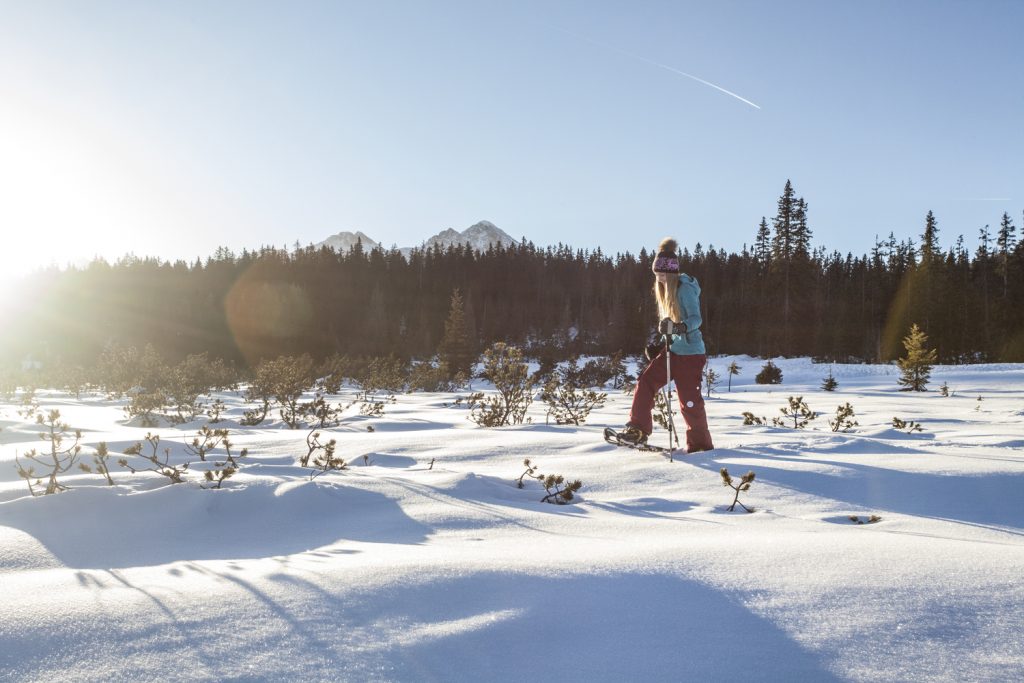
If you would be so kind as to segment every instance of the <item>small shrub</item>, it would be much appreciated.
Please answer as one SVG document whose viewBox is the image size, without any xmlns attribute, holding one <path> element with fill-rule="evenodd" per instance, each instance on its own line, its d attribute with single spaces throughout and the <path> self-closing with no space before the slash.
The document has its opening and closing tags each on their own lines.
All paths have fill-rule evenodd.
<svg viewBox="0 0 1024 683">
<path fill-rule="evenodd" d="M 484 353 L 481 377 L 494 384 L 497 394 L 485 397 L 482 392 L 478 392 L 470 397 L 472 403 L 470 419 L 480 426 L 493 427 L 524 423 L 526 410 L 532 402 L 532 391 L 534 384 L 529 376 L 527 364 L 523 360 L 523 355 L 520 349 L 498 341 Z"/>
<path fill-rule="evenodd" d="M 895 429 L 904 430 L 908 433 L 916 432 L 922 432 L 923 430 L 922 426 L 918 423 L 913 421 L 906 421 L 894 416 L 892 423 L 892 425 Z"/>
<path fill-rule="evenodd" d="M 130 397 L 129 402 L 124 408 L 125 415 L 129 419 L 138 418 L 142 427 L 155 427 L 158 423 L 158 416 L 165 413 L 169 402 L 167 394 L 162 389 L 158 388 L 153 390 L 129 390 Z"/>
<path fill-rule="evenodd" d="M 520 489 L 524 488 L 523 479 L 528 476 L 535 478 L 538 467 L 532 464 L 529 458 L 523 460 L 523 463 L 526 469 L 517 480 L 517 487 Z M 433 460 L 431 461 L 431 468 L 433 464 Z"/>
<path fill-rule="evenodd" d="M 206 454 L 219 446 L 228 436 L 228 430 L 224 429 L 211 430 L 208 426 L 203 426 L 191 443 L 185 445 L 185 449 L 198 457 L 202 461 L 206 461 Z"/>
<path fill-rule="evenodd" d="M 744 417 L 743 425 L 747 426 L 754 425 L 767 425 L 767 418 L 755 416 L 752 412 L 746 411 L 742 413 L 743 419 Z"/>
<path fill-rule="evenodd" d="M 216 424 L 222 421 L 222 415 L 226 409 L 226 406 L 222 400 L 218 398 L 211 402 L 206 408 L 205 413 L 209 423 Z"/>
<path fill-rule="evenodd" d="M 603 407 L 608 394 L 587 388 L 585 373 L 581 372 L 576 358 L 572 358 L 565 366 L 558 368 L 544 386 L 540 399 L 548 405 L 548 417 L 553 417 L 558 425 L 568 424 L 579 425 L 584 423 L 592 409 Z"/>
<path fill-rule="evenodd" d="M 26 387 L 19 401 L 20 407 L 16 408 L 16 413 L 25 420 L 36 420 L 40 406 L 36 396 L 36 389 L 33 387 Z"/>
<path fill-rule="evenodd" d="M 270 363 L 271 381 L 274 398 L 279 406 L 279 414 L 282 420 L 290 429 L 297 429 L 300 425 L 304 412 L 300 406 L 300 400 L 305 391 L 313 385 L 313 361 L 307 353 L 299 356 L 281 356 Z"/>
<path fill-rule="evenodd" d="M 96 452 L 93 456 L 93 467 L 85 463 L 80 463 L 79 468 L 86 472 L 99 474 L 105 477 L 108 485 L 113 486 L 115 483 L 110 474 L 107 462 L 109 455 L 109 451 L 106 442 L 100 442 L 96 448 Z"/>
<path fill-rule="evenodd" d="M 943 382 L 939 389 L 940 389 L 940 395 L 944 397 L 950 397 L 950 390 L 949 386 L 947 382 Z"/>
<path fill-rule="evenodd" d="M 748 491 L 755 478 L 755 473 L 751 471 L 744 475 L 738 483 L 734 482 L 727 469 L 724 466 L 720 471 L 720 475 L 722 479 L 723 485 L 731 488 L 736 492 L 732 504 L 726 509 L 733 512 L 735 507 L 738 503 L 748 513 L 753 512 L 753 508 L 747 508 L 743 503 L 739 501 L 739 496 L 741 492 Z"/>
<path fill-rule="evenodd" d="M 546 491 L 546 495 L 540 500 L 543 502 L 558 504 L 566 504 L 571 502 L 574 498 L 574 494 L 580 490 L 583 484 L 579 479 L 568 483 L 562 475 L 550 475 L 536 477 Z"/>
<path fill-rule="evenodd" d="M 174 464 L 170 462 L 170 448 L 164 448 L 161 459 L 159 450 L 160 442 L 160 436 L 149 433 L 144 437 L 151 451 L 148 455 L 143 453 L 143 446 L 140 441 L 124 450 L 124 455 L 137 456 L 151 465 L 150 467 L 143 467 L 137 468 L 132 466 L 127 458 L 119 459 L 118 464 L 134 473 L 141 471 L 152 471 L 169 479 L 171 484 L 184 482 L 184 474 L 188 470 L 190 463 Z"/>
<path fill-rule="evenodd" d="M 769 360 L 763 365 L 761 370 L 755 377 L 756 384 L 782 384 L 783 377 L 781 369 Z"/>
<path fill-rule="evenodd" d="M 783 415 L 785 420 L 793 419 L 793 429 L 802 429 L 806 427 L 810 421 L 816 418 L 818 414 L 810 410 L 808 406 L 801 396 L 796 397 L 790 396 L 788 399 L 788 406 L 780 409 L 780 411 Z"/>
<path fill-rule="evenodd" d="M 720 383 L 720 378 L 710 365 L 707 365 L 704 370 L 703 374 L 703 378 L 706 389 L 706 394 L 709 399 L 712 393 Z"/>
<path fill-rule="evenodd" d="M 303 409 L 304 416 L 308 418 L 310 422 L 316 428 L 322 429 L 328 426 L 336 425 L 340 420 L 340 415 L 343 410 L 342 406 L 335 406 L 326 401 L 325 397 L 318 391 L 315 395 L 314 400 L 306 404 Z"/>
<path fill-rule="evenodd" d="M 308 479 L 312 480 L 316 477 L 329 471 L 338 471 L 347 469 L 349 464 L 335 454 L 336 440 L 332 439 L 326 443 L 319 442 L 320 432 L 313 429 L 307 437 L 308 454 L 300 460 L 303 467 L 312 465 L 313 469 Z"/>
<path fill-rule="evenodd" d="M 611 382 L 614 388 L 621 388 L 626 380 L 627 373 L 621 352 L 609 357 L 605 357 L 589 360 L 579 369 L 579 375 L 578 380 L 581 387 L 602 387 Z"/>
<path fill-rule="evenodd" d="M 70 470 L 77 461 L 80 450 L 81 430 L 75 430 L 73 443 L 65 449 L 64 442 L 69 436 L 69 425 L 61 421 L 60 410 L 52 409 L 46 415 L 36 414 L 36 423 L 47 428 L 41 435 L 41 439 L 49 444 L 49 453 L 40 453 L 34 448 L 23 455 L 26 459 L 48 471 L 38 476 L 31 465 L 24 467 L 16 453 L 16 468 L 18 473 L 26 482 L 32 496 L 53 494 L 69 488 L 58 481 L 58 476 Z M 48 478 L 43 494 L 37 494 L 34 486 L 42 486 L 42 477 Z"/>
<path fill-rule="evenodd" d="M 846 432 L 860 424 L 852 419 L 855 415 L 854 410 L 849 402 L 845 404 L 838 406 L 835 418 L 828 421 L 831 427 L 833 432 Z"/>
<path fill-rule="evenodd" d="M 440 362 L 436 366 L 430 362 L 421 362 L 414 365 L 410 372 L 408 384 L 408 391 L 443 392 L 455 391 L 458 387 L 465 386 L 467 382 L 466 375 L 461 373 L 456 373 L 454 378 L 446 362 Z"/>
<path fill-rule="evenodd" d="M 221 445 L 226 453 L 224 459 L 213 463 L 213 467 L 203 472 L 205 484 L 200 484 L 202 488 L 220 489 L 224 481 L 234 475 L 239 469 L 238 459 L 246 457 L 248 453 L 248 449 L 242 449 L 237 456 L 231 453 L 232 444 L 229 439 L 227 430 L 220 430 L 222 434 Z"/>
<path fill-rule="evenodd" d="M 171 421 L 178 424 L 194 420 L 203 410 L 203 405 L 198 399 L 210 390 L 210 377 L 215 374 L 212 363 L 205 352 L 200 354 L 191 354 L 167 372 L 165 382 L 168 403 L 176 412 Z"/>
</svg>

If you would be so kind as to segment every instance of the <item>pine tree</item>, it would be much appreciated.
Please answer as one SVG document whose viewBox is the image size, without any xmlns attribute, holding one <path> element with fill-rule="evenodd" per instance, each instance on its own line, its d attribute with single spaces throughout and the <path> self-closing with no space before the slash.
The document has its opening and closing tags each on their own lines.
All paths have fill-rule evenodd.
<svg viewBox="0 0 1024 683">
<path fill-rule="evenodd" d="M 907 355 L 897 361 L 902 373 L 897 382 L 903 387 L 900 391 L 926 391 L 926 385 L 930 377 L 930 372 L 937 359 L 937 352 L 933 349 L 925 349 L 929 337 L 914 323 L 911 328 L 908 336 L 904 338 L 903 343 Z"/>
<path fill-rule="evenodd" d="M 741 368 L 734 360 L 727 366 L 728 384 L 728 391 L 731 392 L 731 379 L 733 375 L 738 375 Z"/>
<path fill-rule="evenodd" d="M 759 224 L 754 243 L 753 256 L 762 272 L 767 268 L 771 258 L 771 234 L 766 220 L 764 216 Z"/>
<path fill-rule="evenodd" d="M 924 232 L 921 236 L 920 253 L 921 261 L 922 265 L 927 266 L 931 265 L 940 254 L 940 250 L 938 242 L 938 233 L 937 222 L 932 211 L 930 209 L 926 216 L 926 223 Z"/>
<path fill-rule="evenodd" d="M 838 387 L 838 383 L 835 379 L 833 375 L 831 367 L 830 367 L 828 376 L 823 380 L 821 388 L 825 391 L 832 392 Z"/>
<path fill-rule="evenodd" d="M 448 318 L 445 323 L 444 335 L 438 349 L 439 358 L 441 362 L 447 364 L 449 371 L 453 377 L 461 373 L 466 377 L 470 375 L 475 358 L 470 341 L 466 320 L 464 303 L 459 290 L 455 288 L 451 296 Z"/>
<path fill-rule="evenodd" d="M 1008 290 L 1009 258 L 1010 254 L 1013 250 L 1017 240 L 1015 235 L 1016 229 L 1008 213 L 1004 212 L 1001 221 L 1000 228 L 997 234 L 996 244 L 1000 258 L 1000 269 L 1003 279 L 1003 300 L 1006 301 Z"/>
</svg>

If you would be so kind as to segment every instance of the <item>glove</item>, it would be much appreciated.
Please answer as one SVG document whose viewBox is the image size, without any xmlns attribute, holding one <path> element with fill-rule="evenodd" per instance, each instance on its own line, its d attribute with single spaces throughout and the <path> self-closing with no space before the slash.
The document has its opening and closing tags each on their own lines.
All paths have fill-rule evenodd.
<svg viewBox="0 0 1024 683">
<path fill-rule="evenodd" d="M 660 321 L 658 328 L 658 333 L 665 336 L 675 334 L 686 334 L 688 330 L 684 322 L 673 322 L 670 318 L 667 317 Z"/>
</svg>

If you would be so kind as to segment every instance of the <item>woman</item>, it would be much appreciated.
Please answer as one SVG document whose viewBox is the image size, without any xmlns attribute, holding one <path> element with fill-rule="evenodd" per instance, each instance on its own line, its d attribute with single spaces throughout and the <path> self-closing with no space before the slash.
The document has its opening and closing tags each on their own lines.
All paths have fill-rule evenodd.
<svg viewBox="0 0 1024 683">
<path fill-rule="evenodd" d="M 686 423 L 686 449 L 689 454 L 714 449 L 708 426 L 704 404 L 700 391 L 702 370 L 706 362 L 706 351 L 700 328 L 702 321 L 700 310 L 700 288 L 695 278 L 680 272 L 676 240 L 667 237 L 661 243 L 652 267 L 655 277 L 654 291 L 661 323 L 658 330 L 671 333 L 670 357 L 671 377 L 675 382 L 683 417 Z M 635 391 L 629 420 L 624 431 L 617 434 L 621 440 L 635 444 L 644 444 L 653 429 L 652 414 L 656 393 L 668 382 L 664 344 L 659 352 L 649 354 L 651 361 L 639 378 Z"/>
</svg>

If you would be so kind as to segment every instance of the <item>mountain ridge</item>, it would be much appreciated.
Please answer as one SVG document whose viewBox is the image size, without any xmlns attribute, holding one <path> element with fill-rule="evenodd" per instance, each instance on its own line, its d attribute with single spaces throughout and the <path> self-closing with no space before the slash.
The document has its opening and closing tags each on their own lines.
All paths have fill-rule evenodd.
<svg viewBox="0 0 1024 683">
<path fill-rule="evenodd" d="M 518 241 L 489 221 L 482 220 L 460 232 L 452 228 L 445 229 L 425 240 L 418 247 L 403 247 L 398 250 L 407 258 L 414 249 L 426 250 L 437 246 L 445 250 L 448 246 L 467 244 L 474 250 L 485 251 L 493 244 L 508 246 L 517 245 Z M 343 253 L 354 247 L 356 243 L 361 241 L 363 249 L 370 250 L 383 245 L 361 231 L 341 231 L 316 244 L 316 247 L 329 246 L 339 253 Z"/>
</svg>

